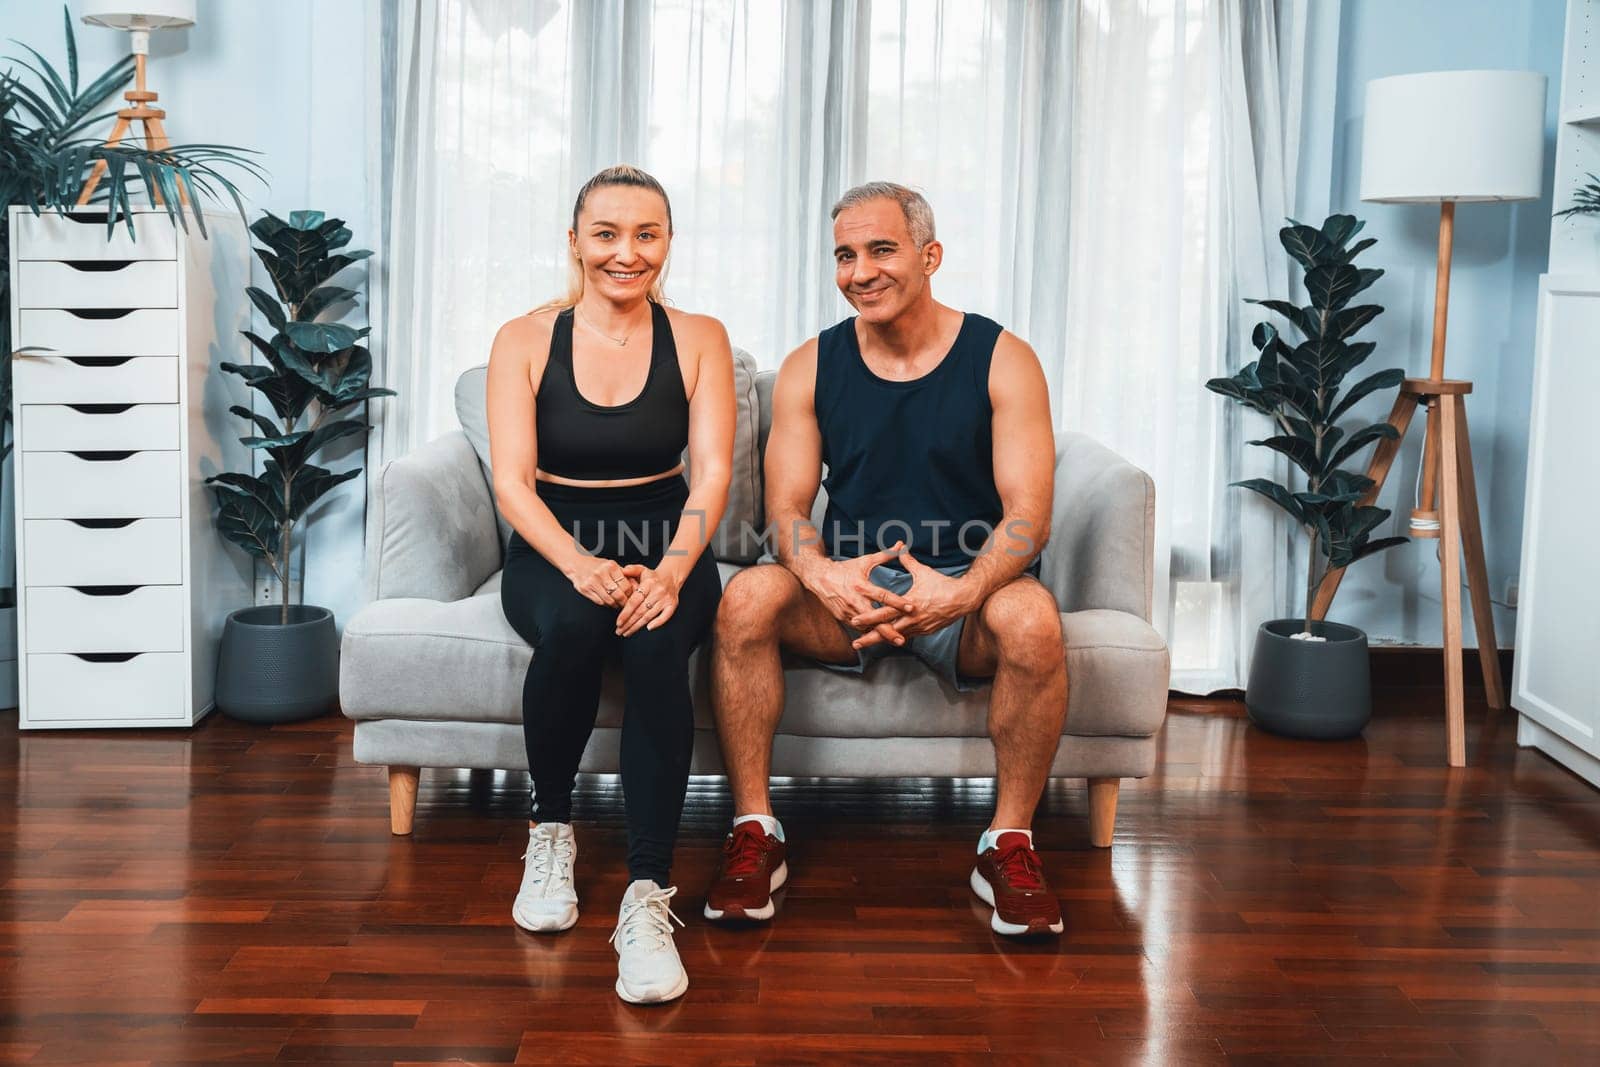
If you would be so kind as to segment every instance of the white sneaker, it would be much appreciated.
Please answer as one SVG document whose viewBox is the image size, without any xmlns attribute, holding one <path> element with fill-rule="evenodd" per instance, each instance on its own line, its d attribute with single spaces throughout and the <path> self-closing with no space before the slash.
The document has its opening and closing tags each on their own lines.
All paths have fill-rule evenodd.
<svg viewBox="0 0 1600 1067">
<path fill-rule="evenodd" d="M 573 883 L 576 843 L 571 825 L 566 823 L 542 823 L 530 829 L 528 847 L 524 853 L 525 871 L 511 912 L 516 924 L 526 930 L 537 932 L 552 932 L 566 930 L 574 925 L 578 918 L 578 900 Z"/>
<path fill-rule="evenodd" d="M 672 922 L 685 925 L 670 909 L 669 900 L 678 892 L 676 887 L 663 889 L 651 880 L 637 880 L 630 884 L 620 907 L 618 923 L 611 940 L 619 955 L 616 993 L 629 1003 L 656 1003 L 672 1000 L 682 995 L 688 987 L 688 979 L 674 944 Z"/>
</svg>

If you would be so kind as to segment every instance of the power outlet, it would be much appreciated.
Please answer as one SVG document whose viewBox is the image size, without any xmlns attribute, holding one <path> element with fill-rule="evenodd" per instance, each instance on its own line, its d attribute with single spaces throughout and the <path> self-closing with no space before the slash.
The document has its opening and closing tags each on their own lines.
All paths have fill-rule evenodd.
<svg viewBox="0 0 1600 1067">
<path fill-rule="evenodd" d="M 258 579 L 255 584 L 255 596 L 254 601 L 257 606 L 276 606 L 282 603 L 282 587 L 276 576 L 269 574 Z M 296 579 L 291 579 L 290 588 L 290 604 L 299 603 L 300 582 Z"/>
<path fill-rule="evenodd" d="M 1519 583 L 1517 577 L 1512 577 L 1507 579 L 1503 598 L 1505 605 L 1509 608 L 1516 608 L 1518 604 Z"/>
</svg>

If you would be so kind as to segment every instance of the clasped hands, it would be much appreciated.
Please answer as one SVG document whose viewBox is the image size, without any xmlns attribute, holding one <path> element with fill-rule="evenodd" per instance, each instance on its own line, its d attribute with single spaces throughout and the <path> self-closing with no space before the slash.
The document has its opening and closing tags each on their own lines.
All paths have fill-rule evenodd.
<svg viewBox="0 0 1600 1067">
<path fill-rule="evenodd" d="M 619 636 L 630 636 L 642 628 L 654 630 L 670 619 L 678 606 L 680 583 L 673 575 L 639 564 L 622 565 L 613 560 L 600 557 L 585 557 L 571 575 L 572 584 L 579 593 L 597 604 L 618 609 L 615 633 Z"/>
<path fill-rule="evenodd" d="M 861 633 L 851 644 L 857 650 L 884 642 L 901 648 L 909 637 L 934 632 L 975 610 L 967 585 L 916 560 L 902 542 L 897 542 L 892 548 L 857 558 L 819 563 L 808 575 L 805 583 L 835 618 Z M 872 568 L 898 558 L 911 576 L 913 584 L 904 597 L 871 583 Z"/>
</svg>

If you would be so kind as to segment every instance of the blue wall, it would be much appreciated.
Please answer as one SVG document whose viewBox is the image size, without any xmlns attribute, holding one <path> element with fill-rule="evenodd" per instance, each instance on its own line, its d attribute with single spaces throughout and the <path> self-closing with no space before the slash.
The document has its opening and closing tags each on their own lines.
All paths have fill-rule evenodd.
<svg viewBox="0 0 1600 1067">
<path fill-rule="evenodd" d="M 1365 86 L 1370 79 L 1396 74 L 1451 69 L 1527 69 L 1548 75 L 1544 198 L 1519 204 L 1462 204 L 1457 207 L 1445 375 L 1472 380 L 1476 391 L 1467 399 L 1492 598 L 1501 603 L 1519 565 L 1538 277 L 1546 266 L 1551 220 L 1551 188 L 1566 0 L 1344 0 L 1341 13 L 1332 130 L 1331 170 L 1313 167 L 1303 180 L 1328 184 L 1300 199 L 1359 216 L 1379 242 L 1362 260 L 1387 272 L 1368 294 L 1387 309 L 1361 336 L 1379 344 L 1368 368 L 1399 366 L 1415 376 L 1426 376 L 1431 343 L 1438 212 L 1434 206 L 1363 203 L 1359 198 Z M 1359 563 L 1348 572 L 1329 617 L 1363 627 L 1377 643 L 1441 645 L 1437 540 L 1416 541 Z M 1419 413 L 1379 502 L 1397 513 L 1390 523 L 1404 534 L 1420 460 L 1423 421 Z M 1496 628 L 1502 647 L 1512 644 L 1516 615 L 1502 603 L 1496 609 Z M 1386 417 L 1392 396 L 1360 405 L 1373 422 Z"/>
</svg>

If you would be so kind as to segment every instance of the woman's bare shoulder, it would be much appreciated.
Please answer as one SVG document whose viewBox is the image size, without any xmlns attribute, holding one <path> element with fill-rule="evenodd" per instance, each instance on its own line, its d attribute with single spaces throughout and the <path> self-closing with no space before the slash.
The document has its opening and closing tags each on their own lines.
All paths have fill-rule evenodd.
<svg viewBox="0 0 1600 1067">
<path fill-rule="evenodd" d="M 723 349 L 729 344 L 727 332 L 723 324 L 714 316 L 685 311 L 665 306 L 675 336 L 690 342 L 698 351 Z"/>
<path fill-rule="evenodd" d="M 510 348 L 524 352 L 548 346 L 557 311 L 553 309 L 538 309 L 505 321 L 497 332 L 495 340 L 496 350 L 500 349 L 503 341 Z"/>
</svg>

